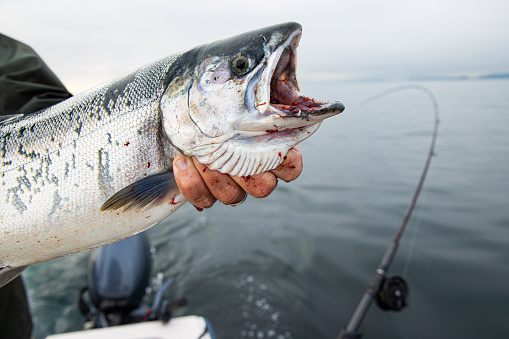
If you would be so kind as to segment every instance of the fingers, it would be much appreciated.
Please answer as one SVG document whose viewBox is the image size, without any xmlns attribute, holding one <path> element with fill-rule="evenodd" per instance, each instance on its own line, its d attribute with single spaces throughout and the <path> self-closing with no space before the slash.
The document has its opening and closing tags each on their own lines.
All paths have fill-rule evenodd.
<svg viewBox="0 0 509 339">
<path fill-rule="evenodd" d="M 278 178 L 286 182 L 294 181 L 301 174 L 303 167 L 302 155 L 300 151 L 297 147 L 294 147 L 285 155 L 283 163 L 275 169 L 268 172 L 264 172 L 256 175 L 244 177 L 238 177 L 234 176 L 233 178 L 242 189 L 252 196 L 258 198 L 264 198 L 271 194 L 276 187 Z"/>
<path fill-rule="evenodd" d="M 233 180 L 246 192 L 250 195 L 256 198 L 263 198 L 269 196 L 275 188 L 277 184 L 277 179 L 275 175 L 270 172 L 264 172 L 251 176 L 242 177 L 236 176 L 232 176 Z"/>
<path fill-rule="evenodd" d="M 212 206 L 216 200 L 215 198 L 206 185 L 191 159 L 181 154 L 178 154 L 173 161 L 173 168 L 174 176 L 180 191 L 184 195 L 188 201 L 196 207 L 203 209 L 204 208 L 208 208 Z"/>
<path fill-rule="evenodd" d="M 217 199 L 223 203 L 235 206 L 244 201 L 246 197 L 246 193 L 257 198 L 264 198 L 271 194 L 277 185 L 278 178 L 284 181 L 289 182 L 294 180 L 301 174 L 303 166 L 302 156 L 298 147 L 293 147 L 286 155 L 281 165 L 271 171 L 245 177 L 232 176 L 211 170 L 207 167 L 196 160 L 196 158 L 189 158 L 181 154 L 176 157 L 173 162 L 173 168 L 175 179 L 182 194 L 195 206 L 199 208 L 208 208 L 212 206 Z"/>
<path fill-rule="evenodd" d="M 303 166 L 302 154 L 296 145 L 294 147 L 290 149 L 286 155 L 285 154 L 284 161 L 277 168 L 270 171 L 277 177 L 285 182 L 289 182 L 294 180 L 298 178 L 302 172 Z"/>
<path fill-rule="evenodd" d="M 234 176 L 233 179 L 250 195 L 256 198 L 264 198 L 273 192 L 276 187 L 278 178 L 287 182 L 297 179 L 302 171 L 303 164 L 302 163 L 302 155 L 296 146 L 291 148 L 285 156 L 283 162 L 276 168 L 270 171 L 245 177 L 238 177 Z"/>
<path fill-rule="evenodd" d="M 193 156 L 192 161 L 212 195 L 218 200 L 227 205 L 236 205 L 244 201 L 246 194 L 245 190 L 240 187 L 230 175 L 211 170 L 206 166 L 200 163 Z"/>
</svg>

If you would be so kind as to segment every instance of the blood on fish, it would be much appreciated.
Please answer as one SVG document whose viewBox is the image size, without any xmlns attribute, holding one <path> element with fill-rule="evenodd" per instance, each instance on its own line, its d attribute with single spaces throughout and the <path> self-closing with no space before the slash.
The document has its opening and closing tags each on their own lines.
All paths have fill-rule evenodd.
<svg viewBox="0 0 509 339">
<path fill-rule="evenodd" d="M 302 99 L 307 106 L 321 106 L 321 103 L 316 101 L 315 100 L 315 99 L 303 96 Z"/>
<path fill-rule="evenodd" d="M 266 130 L 267 133 L 275 133 L 279 131 L 279 129 L 276 129 L 272 130 Z"/>
<path fill-rule="evenodd" d="M 175 197 L 173 197 L 171 201 L 170 200 L 169 204 L 174 205 L 178 204 L 179 203 L 181 202 L 179 201 L 180 202 L 175 202 Z"/>
<path fill-rule="evenodd" d="M 248 176 L 244 176 L 242 177 L 246 183 L 247 182 L 250 181 L 252 178 L 249 174 Z"/>
<path fill-rule="evenodd" d="M 130 143 L 128 140 L 125 144 L 124 142 L 124 146 L 128 146 Z"/>
<path fill-rule="evenodd" d="M 147 162 L 147 168 L 150 168 L 151 164 L 151 162 Z"/>
</svg>

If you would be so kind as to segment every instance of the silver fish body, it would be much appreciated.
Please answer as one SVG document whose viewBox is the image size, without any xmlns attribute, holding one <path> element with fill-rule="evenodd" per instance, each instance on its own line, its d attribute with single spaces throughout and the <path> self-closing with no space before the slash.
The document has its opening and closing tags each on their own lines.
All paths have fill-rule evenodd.
<svg viewBox="0 0 509 339">
<path fill-rule="evenodd" d="M 278 167 L 289 148 L 315 133 L 323 119 L 341 112 L 345 108 L 338 102 L 322 103 L 300 95 L 295 75 L 296 59 L 295 52 L 302 29 L 297 23 L 286 23 L 243 34 L 229 39 L 202 46 L 155 62 L 120 78 L 99 86 L 56 105 L 30 115 L 14 117 L 0 123 L 0 286 L 17 275 L 25 266 L 120 240 L 145 230 L 167 217 L 187 201 L 178 190 L 172 175 L 172 160 L 179 152 L 192 156 L 213 169 L 234 175 L 251 175 Z"/>
</svg>

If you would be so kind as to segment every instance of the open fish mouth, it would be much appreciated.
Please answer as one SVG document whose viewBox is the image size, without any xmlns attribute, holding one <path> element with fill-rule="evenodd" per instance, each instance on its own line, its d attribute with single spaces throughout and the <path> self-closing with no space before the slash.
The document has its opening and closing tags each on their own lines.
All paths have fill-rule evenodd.
<svg viewBox="0 0 509 339">
<path fill-rule="evenodd" d="M 266 116 L 273 115 L 280 118 L 299 118 L 300 122 L 296 122 L 292 123 L 285 119 L 284 124 L 280 129 L 286 129 L 306 126 L 313 124 L 331 116 L 341 113 L 344 109 L 344 105 L 336 101 L 327 102 L 323 101 L 318 101 L 312 98 L 301 95 L 296 73 L 297 59 L 296 51 L 301 35 L 301 30 L 297 30 L 269 57 L 263 74 L 255 89 L 255 105 L 257 110 L 262 114 Z"/>
<path fill-rule="evenodd" d="M 192 100 L 185 103 L 191 112 L 174 120 L 183 127 L 183 122 L 190 118 L 189 125 L 194 127 L 188 133 L 182 133 L 182 128 L 170 138 L 173 145 L 178 145 L 178 140 L 183 140 L 181 148 L 187 156 L 195 156 L 198 161 L 211 169 L 232 175 L 242 176 L 253 175 L 276 168 L 283 160 L 289 149 L 309 137 L 317 131 L 322 121 L 343 111 L 345 106 L 338 102 L 323 102 L 301 95 L 296 75 L 297 57 L 296 52 L 302 33 L 301 25 L 290 23 L 249 36 L 250 40 L 257 42 L 256 53 L 243 46 L 242 53 L 253 58 L 247 60 L 239 57 L 236 50 L 228 56 L 230 74 L 234 74 L 230 85 L 233 97 L 239 95 L 237 103 L 224 103 L 224 96 L 211 96 L 205 100 Z M 217 100 L 220 110 L 199 110 Z M 208 118 L 216 113 L 222 118 L 207 125 Z M 194 136 L 196 129 L 195 125 L 201 131 L 210 130 L 209 134 L 203 133 L 198 137 Z M 242 69 L 253 61 L 252 68 L 246 67 L 249 71 L 243 75 L 237 69 Z M 183 139 L 190 134 L 192 142 Z M 213 83 L 215 77 L 208 77 L 209 82 Z"/>
</svg>

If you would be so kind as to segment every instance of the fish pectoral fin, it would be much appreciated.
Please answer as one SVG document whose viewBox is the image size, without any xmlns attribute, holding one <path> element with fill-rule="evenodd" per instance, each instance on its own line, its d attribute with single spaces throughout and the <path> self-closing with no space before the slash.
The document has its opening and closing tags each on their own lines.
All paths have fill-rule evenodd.
<svg viewBox="0 0 509 339">
<path fill-rule="evenodd" d="M 22 266 L 18 267 L 4 267 L 0 268 L 0 287 L 1 287 L 5 285 L 20 275 L 27 266 Z"/>
<path fill-rule="evenodd" d="M 177 185 L 172 171 L 167 171 L 161 173 L 155 174 L 137 181 L 120 190 L 112 196 L 101 206 L 100 211 L 112 211 L 124 207 L 124 211 L 132 209 L 140 209 L 150 204 L 159 202 L 165 199 L 170 194 L 174 196 L 178 195 L 180 192 Z"/>
</svg>

